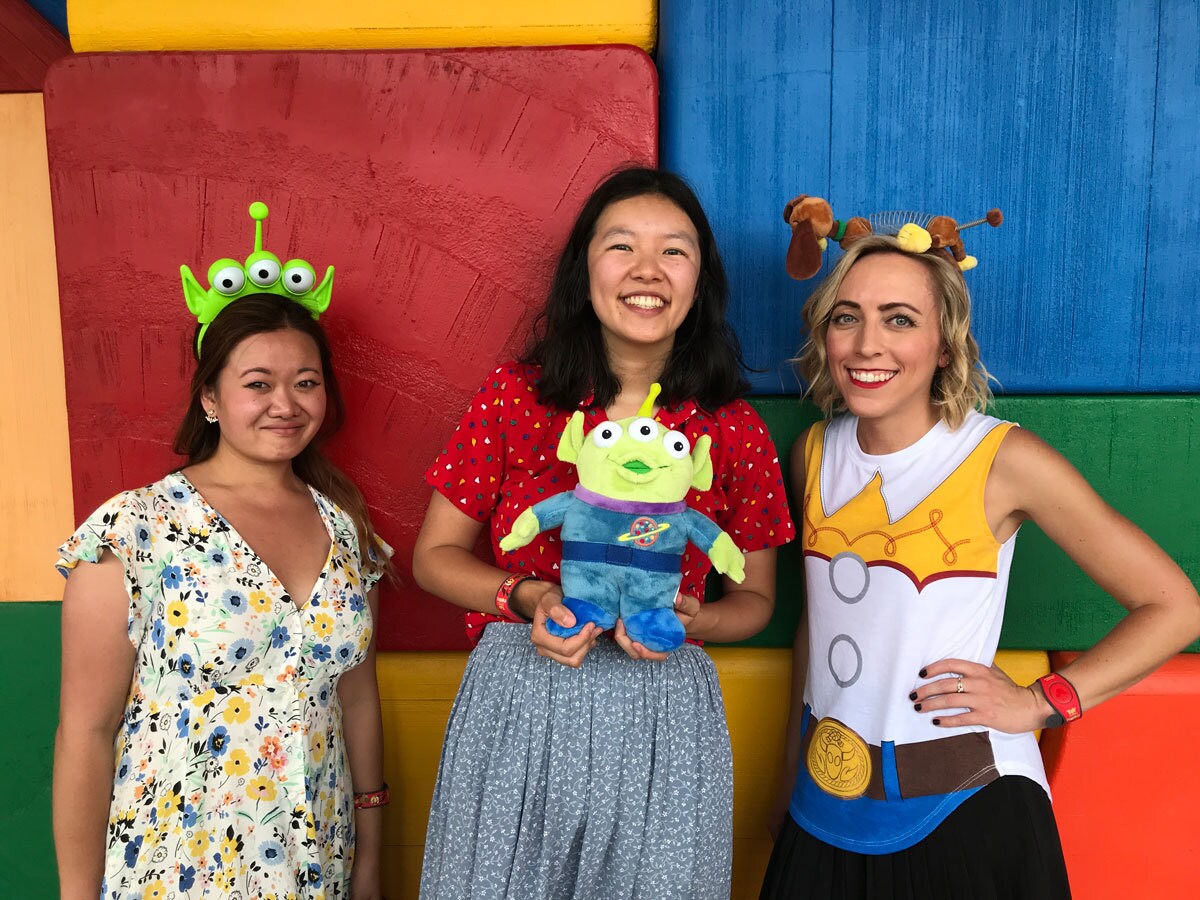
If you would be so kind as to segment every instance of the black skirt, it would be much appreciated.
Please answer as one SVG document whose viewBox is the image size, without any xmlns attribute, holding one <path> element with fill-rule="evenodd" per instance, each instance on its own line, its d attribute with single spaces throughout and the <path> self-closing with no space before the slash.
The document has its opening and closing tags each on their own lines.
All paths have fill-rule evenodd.
<svg viewBox="0 0 1200 900">
<path fill-rule="evenodd" d="M 884 855 L 868 855 L 842 850 L 813 837 L 788 817 L 774 848 L 759 900 L 1002 900 L 1070 900 L 1070 890 L 1059 835 L 1048 797 L 1038 784 L 1021 776 L 1004 776 L 985 786 L 951 813 L 929 836 L 906 850 Z"/>
</svg>

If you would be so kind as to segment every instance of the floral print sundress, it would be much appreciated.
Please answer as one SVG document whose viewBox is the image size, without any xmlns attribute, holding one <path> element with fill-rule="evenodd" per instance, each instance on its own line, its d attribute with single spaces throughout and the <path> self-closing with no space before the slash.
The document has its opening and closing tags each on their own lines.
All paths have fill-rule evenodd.
<svg viewBox="0 0 1200 900">
<path fill-rule="evenodd" d="M 115 740 L 115 777 L 108 822 L 103 897 L 112 900 L 219 897 L 234 900 L 325 900 L 348 897 L 353 838 L 353 808 L 336 686 L 339 676 L 366 658 L 372 627 L 366 596 L 378 576 L 364 576 L 356 530 L 348 516 L 318 490 L 311 493 L 332 542 L 326 564 L 301 610 L 257 555 L 178 471 L 147 487 L 119 494 L 95 511 L 60 549 L 59 569 L 65 575 L 80 561 L 96 562 L 106 549 L 122 560 L 129 599 L 128 635 L 137 653 L 126 709 Z"/>
</svg>

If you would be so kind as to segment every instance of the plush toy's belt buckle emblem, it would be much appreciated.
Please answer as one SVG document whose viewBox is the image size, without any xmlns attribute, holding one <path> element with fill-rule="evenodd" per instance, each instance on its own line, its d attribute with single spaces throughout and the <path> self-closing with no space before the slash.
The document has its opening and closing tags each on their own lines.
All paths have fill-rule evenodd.
<svg viewBox="0 0 1200 900">
<path fill-rule="evenodd" d="M 825 792 L 841 799 L 854 799 L 864 794 L 870 782 L 872 763 L 868 747 L 865 741 L 851 729 L 833 718 L 823 718 L 815 726 L 806 756 L 806 766 L 814 782 Z"/>
</svg>

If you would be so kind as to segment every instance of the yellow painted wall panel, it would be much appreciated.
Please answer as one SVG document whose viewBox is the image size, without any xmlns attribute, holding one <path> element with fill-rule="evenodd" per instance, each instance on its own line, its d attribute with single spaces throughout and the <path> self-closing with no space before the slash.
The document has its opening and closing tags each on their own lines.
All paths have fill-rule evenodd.
<svg viewBox="0 0 1200 900">
<path fill-rule="evenodd" d="M 466 653 L 381 653 L 378 668 L 386 740 L 385 773 L 392 790 L 393 803 L 386 813 L 385 893 L 392 898 L 416 898 L 425 829 L 446 721 L 466 662 Z M 773 798 L 782 752 L 790 690 L 790 651 L 785 649 L 709 648 L 720 677 L 728 718 L 734 761 L 734 865 L 732 898 L 739 900 L 757 897 L 771 848 L 765 820 Z M 1019 683 L 1026 683 L 1050 671 L 1047 653 L 1037 651 L 1001 651 L 996 662 Z"/>
<path fill-rule="evenodd" d="M 452 3 L 411 0 L 345 0 L 336 4 L 320 0 L 271 0 L 255 3 L 227 0 L 151 3 L 140 0 L 74 0 L 67 6 L 70 40 L 75 51 L 306 49 L 387 49 L 610 44 L 629 44 L 649 50 L 654 44 L 656 25 L 656 0 L 580 0 L 566 4 L 560 0 L 458 0 Z"/>
<path fill-rule="evenodd" d="M 57 277 L 42 94 L 0 94 L 0 257 L 0 272 L 4 272 L 5 288 L 0 294 L 0 481 L 0 601 L 61 599 L 63 579 L 53 570 L 54 550 L 74 528 Z"/>
</svg>

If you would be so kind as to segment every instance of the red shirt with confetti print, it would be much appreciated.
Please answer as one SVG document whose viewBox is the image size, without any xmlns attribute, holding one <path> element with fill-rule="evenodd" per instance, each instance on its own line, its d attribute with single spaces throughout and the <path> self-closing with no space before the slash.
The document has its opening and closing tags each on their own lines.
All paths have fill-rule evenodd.
<svg viewBox="0 0 1200 900">
<path fill-rule="evenodd" d="M 528 507 L 578 485 L 575 467 L 559 460 L 555 450 L 572 412 L 540 404 L 534 386 L 540 372 L 537 367 L 508 363 L 499 367 L 485 380 L 449 442 L 425 474 L 425 480 L 464 513 L 481 522 L 489 521 L 492 551 L 501 568 L 558 584 L 561 547 L 557 530 L 545 532 L 524 547 L 507 554 L 499 550 L 499 540 L 510 531 L 516 518 Z M 655 417 L 664 427 L 684 433 L 694 445 L 702 433 L 712 437 L 713 485 L 707 492 L 690 492 L 687 505 L 713 519 L 744 553 L 779 546 L 794 539 L 794 529 L 786 499 L 777 452 L 759 415 L 742 399 L 707 413 L 690 400 L 676 407 L 663 407 Z M 683 558 L 681 592 L 704 600 L 705 578 L 712 564 L 701 550 L 689 544 Z M 466 626 L 469 639 L 477 642 L 486 623 L 505 620 L 498 616 L 467 610 Z M 603 409 L 588 408 L 585 400 L 585 432 L 606 419 Z"/>
</svg>

